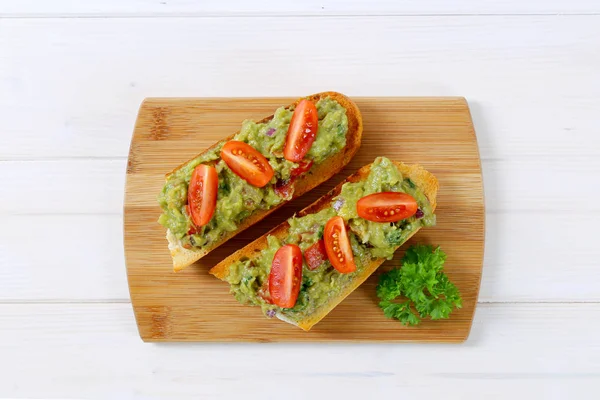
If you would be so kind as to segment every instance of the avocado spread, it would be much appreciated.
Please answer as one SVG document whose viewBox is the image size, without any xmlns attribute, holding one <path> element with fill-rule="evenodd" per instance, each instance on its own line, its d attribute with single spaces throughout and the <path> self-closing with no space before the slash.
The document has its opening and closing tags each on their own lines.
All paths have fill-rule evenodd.
<svg viewBox="0 0 600 400">
<path fill-rule="evenodd" d="M 292 320 L 298 321 L 313 313 L 341 291 L 375 258 L 392 258 L 394 252 L 412 232 L 423 226 L 434 226 L 436 219 L 429 202 L 423 192 L 408 178 L 404 178 L 392 162 L 388 158 L 380 157 L 373 162 L 367 179 L 357 182 L 344 184 L 339 195 L 332 199 L 330 206 L 316 213 L 300 217 L 293 217 L 287 221 L 290 226 L 287 237 L 282 241 L 273 236 L 268 236 L 268 248 L 255 257 L 242 260 L 231 265 L 226 280 L 231 284 L 231 291 L 240 303 L 260 306 L 267 317 L 279 313 Z M 317 268 L 313 270 L 308 269 L 307 264 L 303 260 L 303 282 L 294 308 L 282 309 L 265 300 L 271 264 L 276 251 L 284 244 L 296 244 L 304 251 L 322 237 L 325 224 L 328 220 L 337 215 L 341 216 L 348 223 L 351 246 L 357 270 L 353 273 L 343 274 L 334 269 L 329 261 L 325 261 Z M 396 192 L 404 192 L 414 197 L 417 202 L 420 212 L 409 218 L 393 223 L 381 223 L 364 220 L 357 215 L 356 204 L 359 199 L 370 194 L 389 191 Z"/>
<path fill-rule="evenodd" d="M 279 194 L 274 191 L 276 183 L 289 181 L 293 169 L 298 168 L 298 164 L 286 160 L 282 155 L 287 133 L 294 109 L 278 108 L 270 121 L 261 124 L 248 120 L 243 122 L 240 132 L 234 136 L 233 140 L 242 141 L 249 144 L 267 158 L 275 173 L 271 182 L 262 188 L 255 187 L 233 173 L 219 155 L 222 147 L 227 141 L 219 142 L 213 149 L 199 156 L 168 176 L 158 200 L 163 212 L 159 219 L 159 223 L 166 227 L 181 243 L 184 248 L 201 248 L 217 241 L 226 233 L 236 230 L 240 223 L 258 210 L 267 210 L 292 197 L 293 193 Z M 345 109 L 337 102 L 329 98 L 323 98 L 316 103 L 318 114 L 319 124 L 316 138 L 307 154 L 306 158 L 318 164 L 340 151 L 346 144 L 346 136 L 348 129 L 348 121 Z M 206 225 L 195 230 L 186 209 L 187 203 L 187 191 L 194 168 L 201 163 L 209 163 L 214 165 L 218 173 L 218 189 L 216 209 L 211 221 Z"/>
</svg>

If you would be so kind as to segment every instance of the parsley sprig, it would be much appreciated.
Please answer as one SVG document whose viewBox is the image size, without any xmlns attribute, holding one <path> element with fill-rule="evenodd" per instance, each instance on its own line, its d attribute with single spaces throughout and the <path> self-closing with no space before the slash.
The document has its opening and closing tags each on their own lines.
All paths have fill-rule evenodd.
<svg viewBox="0 0 600 400">
<path fill-rule="evenodd" d="M 418 325 L 422 318 L 429 317 L 433 320 L 448 318 L 454 307 L 461 308 L 462 302 L 459 291 L 443 271 L 443 266 L 447 255 L 438 247 L 434 249 L 428 245 L 414 245 L 407 250 L 403 259 L 401 268 L 397 268 L 381 275 L 377 290 L 377 296 L 381 300 L 379 304 L 387 318 L 395 318 L 405 325 Z M 404 297 L 402 301 L 397 301 L 397 297 Z"/>
</svg>

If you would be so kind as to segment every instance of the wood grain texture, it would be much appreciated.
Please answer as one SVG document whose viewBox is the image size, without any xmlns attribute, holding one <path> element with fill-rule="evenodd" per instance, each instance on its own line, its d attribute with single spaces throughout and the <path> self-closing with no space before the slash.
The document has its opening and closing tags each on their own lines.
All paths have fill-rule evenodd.
<svg viewBox="0 0 600 400">
<path fill-rule="evenodd" d="M 124 215 L 125 251 L 130 292 L 141 337 L 149 341 L 434 341 L 458 342 L 465 340 L 469 332 L 478 294 L 483 256 L 484 224 L 483 191 L 478 149 L 467 104 L 462 98 L 355 98 L 364 119 L 363 144 L 357 155 L 343 171 L 329 181 L 283 208 L 273 215 L 240 235 L 244 239 L 255 238 L 319 197 L 348 175 L 382 155 L 406 163 L 419 163 L 436 175 L 440 183 L 437 227 L 420 232 L 415 241 L 442 245 L 448 251 L 447 272 L 460 289 L 464 300 L 464 307 L 453 314 L 450 320 L 424 323 L 416 328 L 405 328 L 395 321 L 386 320 L 377 306 L 375 294 L 376 274 L 360 287 L 309 333 L 281 322 L 265 319 L 258 309 L 239 305 L 228 292 L 228 285 L 207 274 L 208 269 L 225 256 L 238 249 L 233 241 L 224 245 L 181 273 L 172 273 L 163 229 L 156 221 L 160 213 L 156 198 L 164 182 L 164 174 L 218 140 L 236 131 L 244 118 L 260 119 L 281 105 L 289 104 L 292 99 L 147 99 L 141 107 L 132 141 L 128 163 Z M 402 252 L 398 252 L 394 260 L 385 264 L 383 269 L 397 264 Z"/>
</svg>

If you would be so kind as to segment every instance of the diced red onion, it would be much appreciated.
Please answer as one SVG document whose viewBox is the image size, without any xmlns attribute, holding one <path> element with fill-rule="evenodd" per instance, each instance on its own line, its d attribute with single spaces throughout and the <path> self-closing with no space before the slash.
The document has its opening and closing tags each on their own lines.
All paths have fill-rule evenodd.
<svg viewBox="0 0 600 400">
<path fill-rule="evenodd" d="M 338 198 L 333 204 L 332 206 L 336 212 L 342 207 L 344 203 L 344 199 L 340 198 Z"/>
<path fill-rule="evenodd" d="M 424 213 L 421 209 L 417 209 L 416 214 L 415 212 L 415 216 L 418 220 L 419 219 L 424 217 Z"/>
<path fill-rule="evenodd" d="M 272 318 L 276 315 L 276 311 L 273 309 L 269 309 L 268 311 L 267 309 L 266 315 L 268 318 Z"/>
<path fill-rule="evenodd" d="M 273 135 L 276 131 L 277 130 L 273 128 L 269 128 L 266 132 L 265 134 L 270 137 L 273 136 Z"/>
</svg>

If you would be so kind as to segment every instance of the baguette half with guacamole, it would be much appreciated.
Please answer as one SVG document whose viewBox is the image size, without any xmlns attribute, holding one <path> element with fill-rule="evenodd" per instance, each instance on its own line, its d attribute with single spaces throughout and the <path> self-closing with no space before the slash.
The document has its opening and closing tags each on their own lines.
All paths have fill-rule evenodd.
<svg viewBox="0 0 600 400">
<path fill-rule="evenodd" d="M 210 270 L 214 276 L 229 283 L 231 292 L 241 304 L 260 306 L 267 317 L 276 317 L 308 331 L 372 274 L 387 259 L 391 259 L 396 250 L 423 227 L 435 226 L 435 213 L 438 181 L 432 174 L 418 165 L 411 166 L 379 156 L 373 163 L 363 167 L 321 198 L 266 234 L 225 259 Z"/>
<path fill-rule="evenodd" d="M 329 179 L 348 164 L 360 146 L 363 124 L 359 108 L 347 97 L 337 92 L 323 92 L 300 99 L 288 106 L 278 108 L 272 115 L 257 122 L 245 120 L 239 132 L 217 143 L 191 160 L 185 163 L 166 176 L 166 182 L 159 196 L 159 203 L 163 212 L 158 221 L 167 229 L 168 246 L 173 260 L 174 271 L 178 271 L 198 260 L 234 236 L 266 217 L 287 202 L 303 194 Z"/>
</svg>

